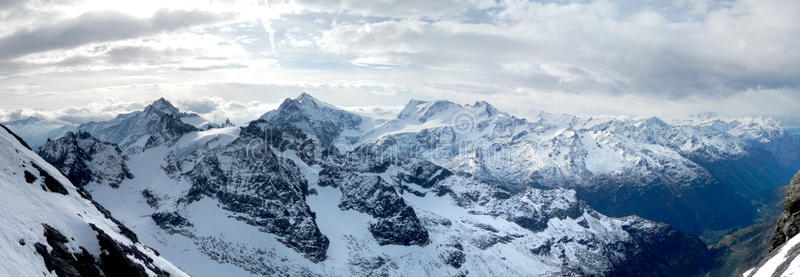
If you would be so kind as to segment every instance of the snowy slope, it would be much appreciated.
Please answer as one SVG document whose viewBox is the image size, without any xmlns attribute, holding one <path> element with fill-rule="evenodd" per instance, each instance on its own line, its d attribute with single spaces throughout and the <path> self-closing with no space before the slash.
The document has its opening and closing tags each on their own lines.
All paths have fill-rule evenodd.
<svg viewBox="0 0 800 277">
<path fill-rule="evenodd" d="M 798 249 L 800 249 L 800 236 L 795 236 L 777 249 L 773 250 L 769 258 L 761 262 L 756 268 L 746 271 L 742 276 L 749 277 L 763 277 L 778 276 L 782 277 L 787 276 L 800 276 L 800 259 L 798 259 Z"/>
<path fill-rule="evenodd" d="M 102 274 L 109 276 L 122 273 L 138 276 L 189 276 L 153 251 L 137 241 L 136 235 L 119 223 L 103 208 L 91 200 L 86 192 L 74 186 L 54 168 L 24 145 L 3 127 L 0 131 L 0 184 L 3 192 L 0 206 L 3 216 L 0 220 L 0 248 L 3 254 L 0 258 L 0 276 L 98 276 Z"/>
</svg>

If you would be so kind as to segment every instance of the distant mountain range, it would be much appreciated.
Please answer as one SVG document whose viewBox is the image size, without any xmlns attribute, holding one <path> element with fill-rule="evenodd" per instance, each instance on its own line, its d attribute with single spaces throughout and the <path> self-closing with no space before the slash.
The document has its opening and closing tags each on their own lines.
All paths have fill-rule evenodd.
<svg viewBox="0 0 800 277">
<path fill-rule="evenodd" d="M 84 123 L 60 138 L 47 141 L 37 152 L 132 229 L 165 257 L 190 273 L 241 275 L 415 275 L 540 276 L 544 275 L 683 276 L 701 275 L 714 267 L 711 254 L 697 235 L 708 238 L 757 221 L 760 208 L 777 203 L 774 191 L 800 168 L 800 138 L 771 118 L 731 119 L 704 115 L 667 122 L 657 118 L 627 119 L 608 117 L 581 117 L 543 113 L 531 119 L 516 118 L 484 102 L 462 105 L 447 101 L 410 101 L 394 119 L 386 120 L 341 109 L 303 93 L 242 127 L 211 123 L 196 114 L 183 113 L 162 98 L 141 111 L 120 115 L 109 121 Z M 8 127 L 24 129 L 26 124 L 18 123 Z"/>
</svg>

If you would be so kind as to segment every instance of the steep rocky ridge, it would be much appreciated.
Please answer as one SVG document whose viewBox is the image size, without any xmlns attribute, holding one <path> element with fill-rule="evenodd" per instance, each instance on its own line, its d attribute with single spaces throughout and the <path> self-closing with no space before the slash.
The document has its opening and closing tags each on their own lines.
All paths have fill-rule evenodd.
<svg viewBox="0 0 800 277">
<path fill-rule="evenodd" d="M 759 262 L 757 266 L 750 270 L 744 273 L 744 276 L 792 276 L 800 274 L 800 259 L 797 259 L 800 254 L 800 236 L 796 236 L 800 230 L 800 171 L 791 180 L 790 184 L 788 185 L 784 201 L 783 212 L 779 217 L 776 225 L 774 228 L 774 234 L 771 240 L 771 247 L 768 256 Z"/>
<path fill-rule="evenodd" d="M 136 234 L 112 216 L 110 212 L 95 202 L 85 190 L 74 185 L 55 168 L 33 152 L 17 137 L 3 126 L 0 133 L 0 187 L 3 191 L 0 202 L 0 211 L 4 215 L 0 220 L 0 231 L 3 235 L 0 241 L 0 249 L 3 254 L 0 264 L 0 275 L 7 276 L 189 276 L 152 249 L 140 243 Z"/>
<path fill-rule="evenodd" d="M 117 145 L 99 140 L 93 137 L 89 133 L 80 131 L 76 133 L 69 132 L 59 139 L 51 140 L 37 150 L 38 154 L 57 168 L 74 184 L 78 186 L 84 186 L 91 182 L 95 182 L 116 187 L 125 179 L 130 179 L 134 177 L 130 172 L 126 164 L 127 157 Z"/>
</svg>

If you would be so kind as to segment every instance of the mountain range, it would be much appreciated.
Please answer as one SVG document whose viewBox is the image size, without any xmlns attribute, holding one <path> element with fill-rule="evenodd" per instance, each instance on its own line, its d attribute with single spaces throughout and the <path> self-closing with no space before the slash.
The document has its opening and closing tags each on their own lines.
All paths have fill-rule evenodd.
<svg viewBox="0 0 800 277">
<path fill-rule="evenodd" d="M 596 275 L 619 276 L 695 276 L 713 269 L 715 259 L 699 236 L 709 241 L 736 228 L 756 223 L 765 208 L 778 202 L 775 192 L 800 166 L 800 139 L 776 120 L 765 118 L 734 119 L 703 115 L 667 122 L 657 118 L 582 117 L 542 113 L 531 119 L 513 117 L 485 102 L 463 105 L 447 101 L 411 101 L 391 121 L 340 109 L 304 93 L 245 125 L 213 124 L 197 115 L 180 111 L 162 97 L 141 111 L 120 115 L 109 121 L 84 123 L 60 138 L 47 140 L 36 152 L 80 190 L 84 190 L 161 255 L 190 274 L 202 276 L 305 275 L 354 275 L 547 276 Z"/>
</svg>

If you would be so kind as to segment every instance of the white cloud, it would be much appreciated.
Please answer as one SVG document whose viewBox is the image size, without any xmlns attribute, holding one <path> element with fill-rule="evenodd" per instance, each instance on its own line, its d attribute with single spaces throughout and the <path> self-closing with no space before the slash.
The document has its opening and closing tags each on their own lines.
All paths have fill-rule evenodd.
<svg viewBox="0 0 800 277">
<path fill-rule="evenodd" d="M 249 119 L 261 109 L 305 91 L 341 106 L 399 105 L 412 98 L 453 100 L 462 103 L 485 99 L 520 115 L 535 109 L 579 114 L 600 113 L 634 115 L 674 114 L 713 111 L 738 115 L 773 115 L 791 119 L 790 105 L 800 102 L 800 52 L 793 50 L 800 42 L 800 3 L 774 0 L 576 1 L 456 1 L 288 1 L 155 1 L 127 2 L 80 0 L 44 4 L 37 2 L 14 2 L 0 12 L 0 42 L 20 46 L 0 54 L 10 60 L 0 60 L 0 94 L 5 100 L 0 107 L 9 111 L 25 108 L 60 110 L 63 105 L 81 106 L 107 96 L 139 104 L 163 96 L 218 118 L 231 114 L 239 120 Z M 220 24 L 197 17 L 157 16 L 159 10 L 191 12 L 195 8 L 212 17 L 228 14 L 232 17 Z M 90 22 L 105 23 L 109 26 L 135 26 L 111 33 L 100 27 L 84 36 L 70 36 Z"/>
<path fill-rule="evenodd" d="M 34 117 L 58 125 L 74 126 L 91 121 L 103 121 L 112 119 L 118 115 L 142 110 L 156 99 L 137 101 L 123 101 L 117 98 L 110 97 L 98 102 L 93 102 L 80 106 L 70 106 L 52 110 L 42 109 L 28 109 L 0 110 L 0 122 L 6 122 L 26 119 L 30 117 Z M 213 122 L 221 123 L 228 119 L 237 124 L 242 124 L 256 119 L 266 112 L 278 108 L 279 102 L 267 103 L 256 101 L 242 102 L 226 100 L 219 97 L 202 97 L 191 99 L 167 99 L 183 112 L 196 113 Z"/>
<path fill-rule="evenodd" d="M 401 18 L 430 18 L 459 17 L 471 11 L 488 9 L 496 6 L 495 0 L 443 0 L 439 1 L 421 0 L 393 0 L 381 1 L 359 0 L 297 0 L 291 2 L 305 10 L 317 12 L 347 13 L 367 16 Z"/>
<path fill-rule="evenodd" d="M 434 21 L 392 20 L 373 23 L 336 24 L 316 41 L 323 51 L 348 56 L 358 65 L 412 65 L 451 71 L 468 71 L 464 75 L 473 78 L 492 68 L 508 68 L 509 64 L 528 64 L 543 70 L 531 73 L 552 76 L 556 83 L 544 78 L 532 83 L 502 75 L 502 82 L 547 91 L 559 89 L 572 92 L 640 93 L 665 94 L 680 97 L 695 93 L 730 94 L 761 86 L 775 88 L 800 86 L 800 52 L 790 50 L 800 43 L 800 29 L 793 22 L 800 5 L 769 3 L 739 1 L 731 6 L 710 11 L 703 19 L 684 21 L 670 21 L 666 16 L 654 11 L 644 10 L 625 14 L 624 7 L 603 1 L 565 4 L 510 1 L 502 3 L 505 9 L 498 13 L 493 24 L 459 22 L 451 20 Z M 564 86 L 564 81 L 582 85 Z"/>
<path fill-rule="evenodd" d="M 75 126 L 83 122 L 109 120 L 120 114 L 142 109 L 146 104 L 143 102 L 128 102 L 109 97 L 100 102 L 93 102 L 79 106 L 69 106 L 58 109 L 49 110 L 41 109 L 30 109 L 26 108 L 10 110 L 0 110 L 0 122 L 5 122 L 25 119 L 29 117 L 34 117 L 62 125 Z"/>
<path fill-rule="evenodd" d="M 228 119 L 237 124 L 243 124 L 259 118 L 263 114 L 278 107 L 279 102 L 269 103 L 265 103 L 258 101 L 241 102 L 225 100 L 219 97 L 202 97 L 195 99 L 175 100 L 175 104 L 180 110 L 188 112 L 196 113 L 213 122 L 221 123 Z"/>
</svg>

